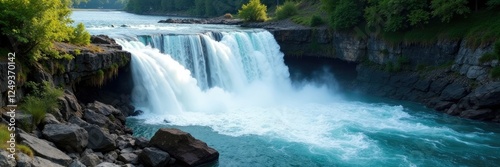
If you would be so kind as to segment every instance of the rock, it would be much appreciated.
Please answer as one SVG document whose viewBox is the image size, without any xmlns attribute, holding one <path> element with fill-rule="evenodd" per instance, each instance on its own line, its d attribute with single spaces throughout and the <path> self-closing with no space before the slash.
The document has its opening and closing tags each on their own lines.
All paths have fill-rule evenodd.
<svg viewBox="0 0 500 167">
<path fill-rule="evenodd" d="M 17 167 L 31 167 L 32 165 L 33 158 L 21 152 L 19 152 L 16 154 L 17 158 L 16 159 L 17 163 Z M 1 163 L 0 166 L 4 167 Z"/>
<path fill-rule="evenodd" d="M 53 162 L 49 160 L 36 156 L 33 160 L 32 163 L 32 167 L 65 167 Z M 65 166 L 67 166 L 66 164 Z M 69 163 L 68 164 L 69 166 Z"/>
<path fill-rule="evenodd" d="M 500 106 L 500 99 L 499 101 L 500 93 L 500 82 L 493 82 L 478 87 L 471 93 L 466 97 L 470 102 L 471 104 L 480 108 L 496 107 Z"/>
<path fill-rule="evenodd" d="M 132 153 L 123 153 L 118 156 L 118 160 L 123 162 L 128 163 L 137 164 L 138 160 L 138 156 L 136 154 Z"/>
<path fill-rule="evenodd" d="M 89 136 L 88 144 L 88 148 L 93 149 L 91 150 L 106 152 L 111 151 L 116 149 L 116 145 L 115 140 L 109 133 L 102 130 L 102 129 L 95 125 L 92 125 L 84 127 L 87 132 L 88 132 Z"/>
<path fill-rule="evenodd" d="M 479 77 L 480 76 L 485 75 L 487 74 L 487 70 L 485 68 L 477 66 L 471 66 L 468 70 L 466 74 L 467 78 L 471 79 L 475 79 Z"/>
<path fill-rule="evenodd" d="M 95 166 L 96 166 L 102 162 L 99 158 L 95 153 L 86 153 L 88 154 L 84 154 L 81 158 L 80 161 L 85 165 L 90 167 Z"/>
<path fill-rule="evenodd" d="M 95 36 L 91 36 L 91 43 L 96 44 L 116 44 L 115 40 L 104 35 L 93 35 Z M 111 26 L 114 27 L 114 25 Z"/>
<path fill-rule="evenodd" d="M 140 137 L 135 139 L 135 144 L 137 147 L 142 149 L 143 148 L 147 147 L 149 144 L 149 140 L 143 137 Z"/>
<path fill-rule="evenodd" d="M 460 114 L 460 109 L 459 111 L 458 105 L 454 104 L 446 111 L 447 114 L 455 116 Z"/>
<path fill-rule="evenodd" d="M 438 102 L 434 108 L 435 110 L 439 111 L 443 111 L 447 109 L 453 105 L 455 103 L 444 101 L 440 101 L 442 102 Z"/>
<path fill-rule="evenodd" d="M 120 111 L 112 106 L 110 105 L 105 104 L 98 101 L 93 102 L 95 103 L 89 103 L 87 106 L 87 108 L 92 110 L 98 113 L 102 114 L 106 116 L 108 116 L 112 114 L 116 114 L 120 113 Z"/>
<path fill-rule="evenodd" d="M 133 112 L 130 116 L 136 116 L 140 115 L 144 113 L 142 110 L 137 110 Z"/>
<path fill-rule="evenodd" d="M 179 161 L 183 162 L 190 166 L 195 166 L 212 162 L 218 160 L 219 154 L 215 149 L 211 148 L 205 143 L 192 137 L 190 134 L 177 129 L 167 128 L 162 128 L 157 131 L 150 141 L 150 145 L 157 147 L 162 150 L 167 151 L 170 155 L 174 157 Z"/>
<path fill-rule="evenodd" d="M 74 161 L 68 166 L 71 167 L 88 167 L 82 163 L 78 160 L 74 159 L 76 160 L 72 160 Z"/>
<path fill-rule="evenodd" d="M 42 157 L 40 158 L 45 158 L 60 165 L 66 166 L 70 164 L 72 160 L 70 157 L 60 150 L 50 145 L 49 142 L 32 136 L 26 133 L 21 131 L 18 136 L 19 136 L 19 139 L 17 140 L 22 142 L 20 143 L 29 146 L 34 151 L 36 155 Z"/>
<path fill-rule="evenodd" d="M 11 158 L 9 158 L 9 154 L 11 154 L 3 149 L 0 149 L 0 166 L 3 167 L 15 167 L 16 165 L 16 160 Z"/>
<path fill-rule="evenodd" d="M 170 160 L 170 156 L 168 153 L 154 147 L 147 147 L 149 148 L 144 148 L 143 152 L 140 155 L 139 153 L 139 158 L 141 162 L 147 166 L 154 167 L 162 167 L 167 166 L 167 165 Z"/>
<path fill-rule="evenodd" d="M 26 131 L 27 131 L 31 132 L 33 129 L 33 116 L 29 114 L 21 113 L 23 112 L 16 111 L 14 115 L 15 119 L 16 127 L 17 127 Z M 11 114 L 10 112 L 6 112 L 2 114 L 2 116 L 5 120 L 10 121 L 11 119 Z"/>
<path fill-rule="evenodd" d="M 84 112 L 84 118 L 86 122 L 97 125 L 101 127 L 108 127 L 111 122 L 108 117 L 105 117 L 107 116 L 95 112 L 95 111 L 88 109 L 87 108 Z"/>
<path fill-rule="evenodd" d="M 42 132 L 44 137 L 50 141 L 54 142 L 58 148 L 60 148 L 68 152 L 82 152 L 87 145 L 89 136 L 86 130 L 76 125 L 71 124 L 67 125 L 61 124 L 46 124 Z"/>
<path fill-rule="evenodd" d="M 65 89 L 64 96 L 59 98 L 59 102 L 61 105 L 60 111 L 63 116 L 64 119 L 66 120 L 70 118 L 71 116 L 75 115 L 81 117 L 81 114 L 82 108 L 78 102 L 77 98 L 76 97 L 71 91 Z"/>
<path fill-rule="evenodd" d="M 121 166 L 116 164 L 107 162 L 104 162 L 99 164 L 95 167 L 121 167 Z"/>
<path fill-rule="evenodd" d="M 81 127 L 89 126 L 90 124 L 86 122 L 80 118 L 76 116 L 72 116 L 68 121 L 69 123 L 77 125 Z"/>
<path fill-rule="evenodd" d="M 440 97 L 441 97 L 442 100 L 453 101 L 460 99 L 467 95 L 467 90 L 465 85 L 461 83 L 457 82 L 453 82 L 453 83 L 447 86 L 446 87 L 442 92 Z"/>
<path fill-rule="evenodd" d="M 472 119 L 479 120 L 490 120 L 495 118 L 496 116 L 491 109 L 484 109 L 474 110 L 470 109 L 472 110 L 467 110 L 460 113 L 460 117 Z"/>
<path fill-rule="evenodd" d="M 60 124 L 60 123 L 55 117 L 55 116 L 49 113 L 47 113 L 42 121 L 42 125 L 44 125 L 44 126 L 48 124 Z"/>
<path fill-rule="evenodd" d="M 118 155 L 116 152 L 117 151 L 112 151 L 110 152 L 106 154 L 105 154 L 103 159 L 108 162 L 114 162 L 116 159 L 117 161 Z"/>
</svg>

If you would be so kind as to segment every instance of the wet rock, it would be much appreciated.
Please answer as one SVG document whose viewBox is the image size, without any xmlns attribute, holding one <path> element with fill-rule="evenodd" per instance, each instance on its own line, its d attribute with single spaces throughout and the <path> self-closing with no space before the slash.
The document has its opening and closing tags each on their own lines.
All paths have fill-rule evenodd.
<svg viewBox="0 0 500 167">
<path fill-rule="evenodd" d="M 492 110 L 490 109 L 484 109 L 474 110 L 470 109 L 472 110 L 467 110 L 460 113 L 460 117 L 472 119 L 481 120 L 489 120 L 494 119 L 496 115 L 494 115 Z"/>
<path fill-rule="evenodd" d="M 19 131 L 19 141 L 21 141 L 21 144 L 24 144 L 28 146 L 33 150 L 36 155 L 56 163 L 60 165 L 66 166 L 70 164 L 72 160 L 70 157 L 60 150 L 48 143 L 50 142 L 40 139 L 39 139 L 26 133 L 21 131 L 20 133 Z"/>
<path fill-rule="evenodd" d="M 144 113 L 142 110 L 137 110 L 133 112 L 130 116 L 138 116 Z"/>
<path fill-rule="evenodd" d="M 106 152 L 111 151 L 116 149 L 116 145 L 115 140 L 109 133 L 102 130 L 102 129 L 95 125 L 92 125 L 84 127 L 85 129 L 88 133 L 89 137 L 88 141 L 88 145 L 87 147 L 93 150 L 98 151 Z"/>
<path fill-rule="evenodd" d="M 143 152 L 139 155 L 139 158 L 141 162 L 147 166 L 156 167 L 162 167 L 167 166 L 167 165 L 170 160 L 170 155 L 166 152 L 161 150 L 154 147 L 147 147 L 149 148 L 144 148 Z"/>
<path fill-rule="evenodd" d="M 442 102 L 438 102 L 435 106 L 434 109 L 438 111 L 443 111 L 451 107 L 454 103 L 445 101 L 440 101 Z"/>
<path fill-rule="evenodd" d="M 174 157 L 178 160 L 188 165 L 193 166 L 209 163 L 216 161 L 219 157 L 219 153 L 215 149 L 211 148 L 205 143 L 192 137 L 190 134 L 177 129 L 166 128 L 162 128 L 157 131 L 150 141 L 150 145 L 154 146 L 162 150 L 167 151 L 170 155 Z"/>
<path fill-rule="evenodd" d="M 467 89 L 465 85 L 459 82 L 453 82 L 453 83 L 447 86 L 446 87 L 442 92 L 441 95 L 441 99 L 451 101 L 460 99 L 464 97 L 467 93 Z"/>
<path fill-rule="evenodd" d="M 486 84 L 481 86 L 477 88 L 471 93 L 466 97 L 472 105 L 476 106 L 480 108 L 496 107 L 500 106 L 500 101 L 498 97 L 500 97 L 500 82 L 491 82 L 493 83 Z"/>
<path fill-rule="evenodd" d="M 68 152 L 82 152 L 88 143 L 88 134 L 86 130 L 76 125 L 70 124 L 71 125 L 57 124 L 47 124 L 44 128 L 42 132 L 44 137 L 50 141 L 54 142 L 57 146 L 57 147 L 62 149 Z"/>
<path fill-rule="evenodd" d="M 135 139 L 135 144 L 137 147 L 142 149 L 143 148 L 147 147 L 149 144 L 149 140 L 143 137 L 140 137 Z"/>
</svg>

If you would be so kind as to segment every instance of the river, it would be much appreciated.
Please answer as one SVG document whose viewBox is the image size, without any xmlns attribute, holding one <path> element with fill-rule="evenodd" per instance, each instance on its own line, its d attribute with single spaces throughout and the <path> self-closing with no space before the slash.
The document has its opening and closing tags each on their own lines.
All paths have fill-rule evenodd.
<svg viewBox="0 0 500 167">
<path fill-rule="evenodd" d="M 151 138 L 158 128 L 173 127 L 190 133 L 220 152 L 220 160 L 215 166 L 371 166 L 493 166 L 500 164 L 500 125 L 463 119 L 435 112 L 418 104 L 371 97 L 342 91 L 337 88 L 334 76 L 326 73 L 320 76 L 321 82 L 292 81 L 278 44 L 270 33 L 261 29 L 243 29 L 236 26 L 164 24 L 156 22 L 167 17 L 135 15 L 119 11 L 74 11 L 72 17 L 76 23 L 83 22 L 92 35 L 108 34 L 133 55 L 131 65 L 134 82 L 133 99 L 135 107 L 146 112 L 141 116 L 127 118 L 127 125 L 134 130 L 134 135 Z"/>
</svg>

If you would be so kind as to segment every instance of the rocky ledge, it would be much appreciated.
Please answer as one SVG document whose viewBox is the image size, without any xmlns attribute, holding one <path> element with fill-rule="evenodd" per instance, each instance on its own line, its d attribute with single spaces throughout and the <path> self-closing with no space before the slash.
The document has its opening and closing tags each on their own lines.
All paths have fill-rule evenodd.
<svg viewBox="0 0 500 167">
<path fill-rule="evenodd" d="M 92 36 L 93 46 L 81 47 L 61 43 L 55 44 L 60 52 L 74 55 L 74 60 L 54 60 L 44 62 L 37 67 L 28 77 L 28 81 L 45 82 L 64 88 L 64 95 L 58 98 L 59 107 L 48 112 L 38 125 L 33 125 L 34 116 L 27 114 L 18 108 L 15 115 L 16 121 L 16 142 L 30 147 L 34 154 L 30 155 L 17 151 L 15 160 L 9 158 L 9 152 L 0 149 L 0 166 L 5 167 L 25 166 L 42 167 L 49 167 L 68 166 L 75 167 L 96 166 L 101 167 L 138 166 L 153 167 L 176 166 L 196 166 L 211 163 L 217 161 L 219 153 L 203 142 L 196 139 L 189 134 L 176 129 L 160 129 L 154 136 L 152 141 L 142 137 L 134 137 L 131 129 L 125 126 L 126 116 L 141 114 L 131 104 L 131 97 L 128 93 L 116 94 L 109 90 L 113 82 L 121 82 L 119 73 L 127 74 L 131 54 L 121 50 L 120 46 L 112 39 L 106 36 Z M 118 76 L 106 75 L 110 81 L 95 85 L 93 79 L 102 71 Z M 10 119 L 10 115 L 6 113 L 4 101 L 1 108 L 2 116 L 0 120 L 1 124 L 7 124 Z M 19 100 L 24 96 L 24 88 L 18 88 Z M 94 94 L 86 94 L 81 92 L 91 92 Z M 1 90 L 6 90 L 3 84 Z"/>
<path fill-rule="evenodd" d="M 238 25 L 244 22 L 240 19 L 227 18 L 223 17 L 214 17 L 216 18 L 197 19 L 174 19 L 170 18 L 165 20 L 161 20 L 157 23 L 166 23 L 185 24 L 215 24 L 234 25 Z"/>
</svg>

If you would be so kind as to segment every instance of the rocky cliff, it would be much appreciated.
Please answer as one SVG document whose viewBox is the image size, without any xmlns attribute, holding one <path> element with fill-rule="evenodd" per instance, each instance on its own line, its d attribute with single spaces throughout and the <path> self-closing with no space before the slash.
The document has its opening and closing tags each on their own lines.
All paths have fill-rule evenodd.
<svg viewBox="0 0 500 167">
<path fill-rule="evenodd" d="M 359 36 L 353 33 L 332 31 L 326 28 L 319 28 L 315 29 L 307 28 L 278 29 L 272 28 L 270 30 L 274 35 L 286 57 L 300 57 L 304 62 L 309 57 L 320 57 L 336 59 L 351 63 L 357 63 L 356 76 L 352 88 L 368 94 L 397 99 L 419 102 L 437 110 L 453 115 L 474 119 L 500 122 L 500 82 L 489 75 L 491 69 L 498 66 L 498 60 L 483 63 L 479 60 L 486 53 L 493 52 L 493 44 L 484 44 L 477 47 L 468 45 L 467 40 L 442 40 L 430 43 L 391 43 L 377 37 L 369 36 Z"/>
</svg>

